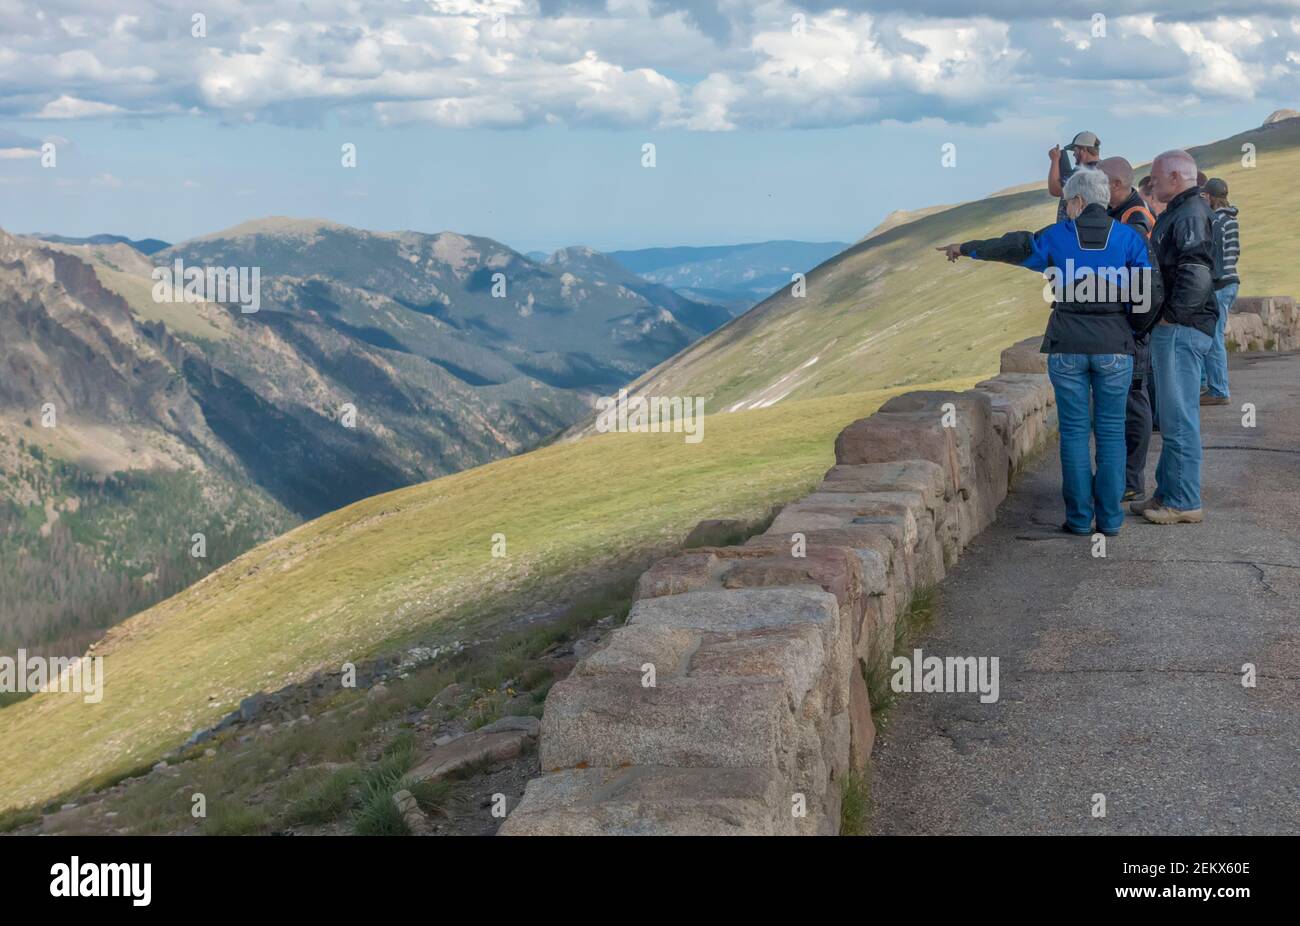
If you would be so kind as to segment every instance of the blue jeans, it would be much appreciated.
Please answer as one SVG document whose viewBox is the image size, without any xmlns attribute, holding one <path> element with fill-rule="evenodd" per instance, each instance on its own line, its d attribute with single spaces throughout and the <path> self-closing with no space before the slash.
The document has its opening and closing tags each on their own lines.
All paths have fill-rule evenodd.
<svg viewBox="0 0 1300 926">
<path fill-rule="evenodd" d="M 1213 339 L 1201 331 L 1183 325 L 1159 323 L 1151 333 L 1152 370 L 1156 385 L 1156 397 L 1162 437 L 1162 449 L 1156 472 L 1156 494 L 1166 506 L 1180 510 L 1201 509 L 1200 481 L 1202 458 L 1200 426 L 1199 385 L 1207 356 L 1213 344 Z"/>
<path fill-rule="evenodd" d="M 1225 340 L 1225 331 L 1228 314 L 1237 296 L 1240 284 L 1229 284 L 1215 292 L 1218 308 L 1218 316 L 1213 343 L 1206 360 L 1205 371 L 1202 376 L 1202 389 L 1207 390 L 1209 395 L 1226 398 L 1230 395 L 1228 381 L 1227 356 Z"/>
<path fill-rule="evenodd" d="M 1126 443 L 1125 438 L 1126 404 L 1133 372 L 1133 356 L 1124 354 L 1092 354 L 1054 353 L 1048 357 L 1048 372 L 1055 391 L 1059 422 L 1059 439 L 1063 497 L 1066 509 L 1066 528 L 1080 534 L 1092 533 L 1095 516 L 1096 529 L 1104 533 L 1116 533 L 1123 523 L 1122 498 L 1125 488 Z M 1095 474 L 1090 456 L 1090 435 L 1095 435 L 1096 467 Z"/>
</svg>

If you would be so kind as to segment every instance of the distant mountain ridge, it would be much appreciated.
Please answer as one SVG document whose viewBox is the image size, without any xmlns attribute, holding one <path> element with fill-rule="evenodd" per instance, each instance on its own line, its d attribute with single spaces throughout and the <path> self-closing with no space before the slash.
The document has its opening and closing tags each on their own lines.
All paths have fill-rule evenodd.
<svg viewBox="0 0 1300 926">
<path fill-rule="evenodd" d="M 791 282 L 793 272 L 806 272 L 848 247 L 846 242 L 810 242 L 779 240 L 731 245 L 695 247 L 669 247 L 612 251 L 607 255 L 638 275 L 696 298 L 721 297 L 742 297 L 754 304 Z"/>
<path fill-rule="evenodd" d="M 725 320 L 709 308 L 628 275 L 619 276 L 606 265 L 591 278 L 575 271 L 592 268 L 572 262 L 538 263 L 491 239 L 450 232 L 372 232 L 323 221 L 272 217 L 186 241 L 155 254 L 161 264 L 179 258 L 193 265 L 260 266 L 270 310 L 309 314 L 314 320 L 380 347 L 421 355 L 475 384 L 497 384 L 527 376 L 558 388 L 602 392 L 616 387 L 695 340 Z"/>
<path fill-rule="evenodd" d="M 168 242 L 152 238 L 133 240 L 124 236 L 109 234 L 98 234 L 81 238 L 49 234 L 31 234 L 27 237 L 54 243 L 76 245 L 101 245 L 124 244 L 146 255 L 151 255 L 170 246 Z"/>
</svg>

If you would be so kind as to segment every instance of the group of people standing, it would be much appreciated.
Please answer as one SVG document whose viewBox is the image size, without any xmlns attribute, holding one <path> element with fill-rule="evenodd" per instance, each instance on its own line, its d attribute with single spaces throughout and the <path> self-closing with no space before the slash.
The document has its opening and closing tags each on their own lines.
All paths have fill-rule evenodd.
<svg viewBox="0 0 1300 926">
<path fill-rule="evenodd" d="M 1204 176 L 1189 153 L 1177 149 L 1160 154 L 1137 187 L 1133 166 L 1122 157 L 1100 158 L 1101 142 L 1092 132 L 1080 132 L 1067 147 L 1051 149 L 1048 191 L 1059 198 L 1056 223 L 1037 232 L 1011 232 L 999 238 L 968 241 L 939 248 L 952 262 L 962 257 L 1015 264 L 1050 275 L 1056 282 L 1053 309 L 1042 344 L 1057 401 L 1066 533 L 1118 535 L 1128 500 L 1131 512 L 1156 525 L 1202 522 L 1200 406 L 1228 404 L 1229 394 L 1225 332 L 1227 316 L 1238 292 L 1240 242 L 1236 208 L 1229 203 L 1227 182 Z M 1154 492 L 1145 493 L 1146 454 L 1153 429 L 1162 435 Z M 1090 456 L 1090 437 L 1095 443 L 1095 465 Z"/>
</svg>

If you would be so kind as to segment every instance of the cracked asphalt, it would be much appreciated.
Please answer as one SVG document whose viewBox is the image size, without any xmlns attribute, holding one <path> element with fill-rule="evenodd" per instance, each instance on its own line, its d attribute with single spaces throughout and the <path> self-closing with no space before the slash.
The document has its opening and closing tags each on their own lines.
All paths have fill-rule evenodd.
<svg viewBox="0 0 1300 926">
<path fill-rule="evenodd" d="M 1300 834 L 1300 353 L 1231 356 L 1232 405 L 1202 409 L 1204 524 L 1157 526 L 1131 515 L 1102 558 L 1093 558 L 1091 541 L 1054 532 L 1064 517 L 1054 443 L 1015 484 L 994 525 L 976 539 L 939 588 L 935 621 L 915 644 L 927 655 L 1000 657 L 1000 699 L 981 705 L 978 694 L 900 694 L 887 716 L 873 753 L 871 832 L 878 834 Z M 1256 428 L 1243 427 L 1242 404 L 1256 406 Z M 1147 466 L 1151 486 L 1160 444 L 1156 434 Z M 1242 685 L 1244 664 L 1256 667 L 1255 688 Z M 1105 796 L 1105 817 L 1093 816 L 1097 794 Z"/>
</svg>

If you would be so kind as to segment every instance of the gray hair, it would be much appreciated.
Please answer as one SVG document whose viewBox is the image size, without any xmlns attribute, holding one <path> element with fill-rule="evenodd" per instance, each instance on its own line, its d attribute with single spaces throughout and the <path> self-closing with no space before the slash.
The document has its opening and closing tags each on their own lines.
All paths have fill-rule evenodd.
<svg viewBox="0 0 1300 926">
<path fill-rule="evenodd" d="M 1064 186 L 1063 195 L 1067 202 L 1077 196 L 1083 199 L 1085 205 L 1096 204 L 1107 208 L 1110 198 L 1109 179 L 1101 170 L 1088 167 L 1080 167 L 1068 178 Z"/>
<path fill-rule="evenodd" d="M 1198 168 L 1193 157 L 1186 151 L 1177 149 L 1165 152 L 1157 156 L 1152 165 L 1153 169 L 1157 163 L 1161 163 L 1169 172 L 1179 176 L 1186 184 L 1195 185 L 1197 178 Z"/>
</svg>

